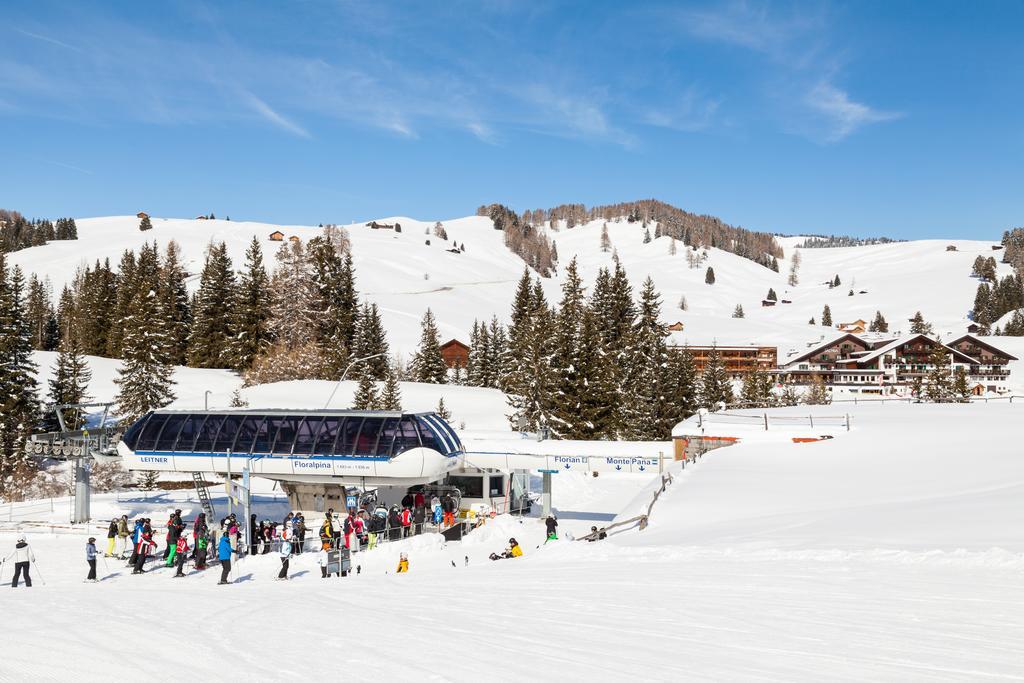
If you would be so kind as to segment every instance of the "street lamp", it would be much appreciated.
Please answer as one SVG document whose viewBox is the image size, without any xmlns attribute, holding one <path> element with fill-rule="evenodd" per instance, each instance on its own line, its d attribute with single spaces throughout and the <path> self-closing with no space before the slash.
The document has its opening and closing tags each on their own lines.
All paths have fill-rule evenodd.
<svg viewBox="0 0 1024 683">
<path fill-rule="evenodd" d="M 358 363 L 364 362 L 387 354 L 384 352 L 379 353 L 356 359 L 349 363 L 343 372 L 342 376 L 335 385 L 324 407 L 328 408 L 335 395 L 336 392 L 340 385 L 345 379 L 349 370 Z"/>
</svg>

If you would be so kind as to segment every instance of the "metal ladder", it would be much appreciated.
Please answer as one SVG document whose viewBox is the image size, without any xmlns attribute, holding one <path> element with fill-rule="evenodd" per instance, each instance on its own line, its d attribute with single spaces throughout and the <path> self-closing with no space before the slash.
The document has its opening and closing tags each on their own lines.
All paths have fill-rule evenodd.
<svg viewBox="0 0 1024 683">
<path fill-rule="evenodd" d="M 204 485 L 205 483 L 200 472 L 192 472 L 193 479 L 198 499 L 205 514 L 206 514 L 207 524 L 212 526 L 214 518 L 214 508 L 209 493 L 208 487 Z"/>
</svg>

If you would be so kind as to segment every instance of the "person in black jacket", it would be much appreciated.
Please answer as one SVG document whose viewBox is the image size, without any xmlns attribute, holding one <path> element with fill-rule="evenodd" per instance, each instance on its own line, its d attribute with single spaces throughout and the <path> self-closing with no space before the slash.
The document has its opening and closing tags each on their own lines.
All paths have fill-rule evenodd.
<svg viewBox="0 0 1024 683">
<path fill-rule="evenodd" d="M 414 535 L 418 535 L 422 533 L 423 524 L 425 520 L 425 506 L 416 506 L 413 512 Z"/>
<path fill-rule="evenodd" d="M 107 539 L 107 546 L 105 554 L 105 557 L 114 557 L 114 547 L 118 532 L 118 518 L 113 518 L 108 526 Z"/>
<path fill-rule="evenodd" d="M 553 515 L 549 515 L 545 520 L 546 532 L 547 535 L 545 543 L 552 540 L 557 540 L 557 521 Z"/>
<path fill-rule="evenodd" d="M 389 537 L 392 541 L 401 539 L 402 535 L 402 525 L 399 510 L 397 505 L 393 505 L 389 513 L 388 517 Z"/>
</svg>

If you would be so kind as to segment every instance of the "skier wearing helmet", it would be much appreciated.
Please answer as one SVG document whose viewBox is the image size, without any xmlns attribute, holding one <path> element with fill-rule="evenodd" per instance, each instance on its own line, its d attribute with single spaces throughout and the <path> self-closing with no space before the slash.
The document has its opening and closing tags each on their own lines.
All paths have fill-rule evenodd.
<svg viewBox="0 0 1024 683">
<path fill-rule="evenodd" d="M 15 550 L 5 559 L 8 560 L 14 557 L 15 571 L 11 586 L 16 588 L 19 584 L 19 579 L 23 574 L 26 587 L 31 587 L 32 583 L 29 571 L 30 567 L 30 563 L 35 561 L 34 554 L 26 539 L 25 535 L 21 534 L 18 538 L 16 543 Z"/>
</svg>

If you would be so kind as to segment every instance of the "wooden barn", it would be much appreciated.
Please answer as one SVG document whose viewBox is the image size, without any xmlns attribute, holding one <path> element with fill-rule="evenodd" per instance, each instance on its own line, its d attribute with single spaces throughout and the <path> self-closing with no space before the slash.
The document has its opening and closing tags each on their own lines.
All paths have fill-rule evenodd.
<svg viewBox="0 0 1024 683">
<path fill-rule="evenodd" d="M 456 339 L 452 339 L 440 346 L 442 356 L 448 368 L 456 368 L 454 367 L 466 368 L 468 364 L 470 347 Z"/>
</svg>

